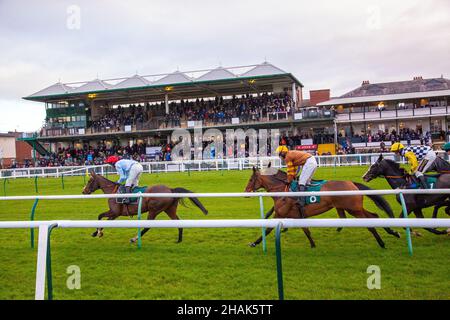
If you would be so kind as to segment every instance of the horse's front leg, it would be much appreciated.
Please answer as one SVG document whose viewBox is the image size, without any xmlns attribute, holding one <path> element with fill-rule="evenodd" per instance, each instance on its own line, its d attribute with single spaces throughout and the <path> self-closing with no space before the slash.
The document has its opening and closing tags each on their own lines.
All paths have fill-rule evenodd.
<svg viewBox="0 0 450 320">
<path fill-rule="evenodd" d="M 259 244 L 260 244 L 262 240 L 262 236 L 261 236 L 254 242 L 249 244 L 250 247 L 255 247 Z M 272 228 L 266 228 L 265 232 L 265 236 L 266 236 L 274 229 Z"/>
<path fill-rule="evenodd" d="M 98 234 L 98 236 L 99 238 L 103 236 L 103 228 L 99 228 L 98 230 L 97 228 Z M 116 215 L 112 216 L 108 216 L 108 219 L 106 220 L 115 220 L 118 216 L 119 218 L 119 215 Z"/>
<path fill-rule="evenodd" d="M 100 238 L 103 235 L 102 230 L 102 228 L 97 228 L 96 231 L 91 234 L 93 236 L 91 237 L 96 237 L 98 234 Z M 108 216 L 110 213 L 109 209 L 108 211 L 100 214 L 99 213 L 98 220 L 100 220 L 106 216 Z M 102 235 L 99 235 L 100 234 Z"/>
<path fill-rule="evenodd" d="M 162 210 L 155 212 L 149 212 L 147 219 L 148 220 L 154 220 L 156 217 Z M 142 238 L 144 234 L 148 232 L 151 229 L 149 228 L 145 228 L 139 232 L 141 237 Z M 130 239 L 130 243 L 136 243 L 138 239 L 138 235 Z"/>
</svg>

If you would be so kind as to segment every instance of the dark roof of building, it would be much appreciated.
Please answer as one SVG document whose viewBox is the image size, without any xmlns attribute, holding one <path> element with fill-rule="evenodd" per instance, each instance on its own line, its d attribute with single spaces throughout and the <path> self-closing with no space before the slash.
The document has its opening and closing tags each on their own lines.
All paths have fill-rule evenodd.
<svg viewBox="0 0 450 320">
<path fill-rule="evenodd" d="M 0 137 L 9 137 L 13 138 L 17 137 L 17 134 L 13 132 L 10 132 L 6 133 L 0 133 Z"/>
<path fill-rule="evenodd" d="M 426 92 L 431 91 L 446 90 L 450 89 L 450 80 L 442 77 L 438 78 L 422 79 L 420 76 L 413 79 L 415 80 L 380 83 L 376 83 L 372 84 L 365 82 L 359 87 L 341 96 L 340 98 L 365 97 L 368 96 L 376 96 L 392 94 L 399 94 L 417 92 Z"/>
</svg>

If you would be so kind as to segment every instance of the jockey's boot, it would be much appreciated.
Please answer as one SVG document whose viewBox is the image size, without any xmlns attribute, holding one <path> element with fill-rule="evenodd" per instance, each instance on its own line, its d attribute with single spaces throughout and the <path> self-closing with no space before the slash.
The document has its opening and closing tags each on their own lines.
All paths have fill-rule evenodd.
<svg viewBox="0 0 450 320">
<path fill-rule="evenodd" d="M 131 193 L 131 191 L 132 187 L 130 186 L 125 186 L 125 193 Z M 128 197 L 126 198 L 124 198 L 123 203 L 124 204 L 129 204 L 130 202 L 130 198 Z"/>
<path fill-rule="evenodd" d="M 424 189 L 428 189 L 428 185 L 426 181 L 426 179 L 424 175 L 421 175 L 417 177 L 420 183 L 421 188 Z"/>
<path fill-rule="evenodd" d="M 297 203 L 299 207 L 300 215 L 301 218 L 304 218 L 305 216 L 304 209 L 306 201 L 306 197 L 302 196 L 298 197 Z M 298 192 L 302 192 L 306 191 L 306 186 L 304 185 L 299 185 L 298 188 Z"/>
</svg>

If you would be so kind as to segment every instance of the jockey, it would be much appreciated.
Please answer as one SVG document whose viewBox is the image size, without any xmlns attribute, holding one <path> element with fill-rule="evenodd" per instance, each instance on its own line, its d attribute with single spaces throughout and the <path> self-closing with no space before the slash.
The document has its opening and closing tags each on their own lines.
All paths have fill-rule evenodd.
<svg viewBox="0 0 450 320">
<path fill-rule="evenodd" d="M 302 192 L 306 191 L 306 184 L 310 183 L 311 179 L 317 168 L 317 163 L 315 157 L 310 154 L 306 152 L 300 151 L 289 151 L 285 145 L 277 147 L 276 151 L 281 159 L 285 161 L 287 166 L 287 183 L 292 191 L 296 191 L 297 187 L 292 184 L 296 179 L 301 167 L 303 167 L 301 171 L 300 175 L 298 179 L 298 191 Z M 303 212 L 305 204 L 306 198 L 304 197 L 299 197 L 299 203 L 302 216 L 304 216 Z"/>
<path fill-rule="evenodd" d="M 131 193 L 134 186 L 138 186 L 139 179 L 143 171 L 142 165 L 138 162 L 134 160 L 130 160 L 126 159 L 119 160 L 119 157 L 115 156 L 109 156 L 106 161 L 106 163 L 110 164 L 116 168 L 117 172 L 120 176 L 117 182 L 119 185 L 125 181 L 125 193 Z M 123 202 L 125 204 L 130 204 L 130 198 L 125 198 Z"/>
<path fill-rule="evenodd" d="M 425 189 L 429 189 L 425 179 L 424 174 L 426 172 L 430 169 L 436 159 L 436 154 L 431 147 L 422 145 L 418 146 L 409 146 L 405 148 L 403 144 L 396 142 L 391 147 L 390 151 L 407 159 L 408 163 L 410 166 L 410 174 L 414 174 L 418 179 L 422 188 Z M 417 162 L 420 161 L 420 163 Z"/>
</svg>

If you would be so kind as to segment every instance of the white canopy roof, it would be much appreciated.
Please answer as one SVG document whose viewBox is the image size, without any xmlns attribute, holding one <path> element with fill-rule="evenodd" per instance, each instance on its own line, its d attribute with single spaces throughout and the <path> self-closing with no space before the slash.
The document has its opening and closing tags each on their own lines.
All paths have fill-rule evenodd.
<svg viewBox="0 0 450 320">
<path fill-rule="evenodd" d="M 221 67 L 212 70 L 201 76 L 197 78 L 196 77 L 196 81 L 211 81 L 224 79 L 235 78 L 237 77 L 234 73 Z"/>
<path fill-rule="evenodd" d="M 70 92 L 74 89 L 73 88 L 64 84 L 60 82 L 57 83 L 52 85 L 33 94 L 29 97 L 40 96 L 49 96 L 54 95 L 65 94 Z"/>
<path fill-rule="evenodd" d="M 84 84 L 79 87 L 76 88 L 69 93 L 75 93 L 88 92 L 104 90 L 108 89 L 112 87 L 112 85 L 98 79 L 95 79 Z"/>
<path fill-rule="evenodd" d="M 152 83 L 152 85 L 167 85 L 171 84 L 180 83 L 190 82 L 193 80 L 190 78 L 185 74 L 178 71 L 175 72 L 170 74 L 169 74 L 158 80 Z"/>
<path fill-rule="evenodd" d="M 256 66 L 250 70 L 240 75 L 242 77 L 265 76 L 266 75 L 285 74 L 286 72 L 278 68 L 267 62 L 265 62 L 261 64 Z"/>
<path fill-rule="evenodd" d="M 77 94 L 93 92 L 100 93 L 104 91 L 120 89 L 128 89 L 158 86 L 172 85 L 201 82 L 212 82 L 226 80 L 235 80 L 243 78 L 248 78 L 270 76 L 285 76 L 296 83 L 301 84 L 293 75 L 282 70 L 267 62 L 261 64 L 226 68 L 220 67 L 213 69 L 182 72 L 178 71 L 169 74 L 149 75 L 139 76 L 141 75 L 135 75 L 131 77 L 102 80 L 98 79 L 87 82 L 68 83 L 66 84 L 58 83 L 35 93 L 25 98 L 26 99 L 43 101 L 48 97 L 69 94 Z"/>
<path fill-rule="evenodd" d="M 141 76 L 137 75 L 133 75 L 135 76 L 126 79 L 118 83 L 114 86 L 114 89 L 121 89 L 137 87 L 141 87 L 149 85 L 150 83 L 149 81 Z"/>
</svg>

